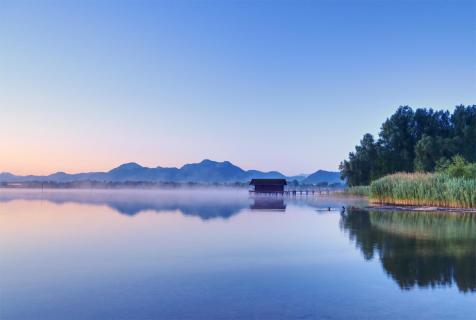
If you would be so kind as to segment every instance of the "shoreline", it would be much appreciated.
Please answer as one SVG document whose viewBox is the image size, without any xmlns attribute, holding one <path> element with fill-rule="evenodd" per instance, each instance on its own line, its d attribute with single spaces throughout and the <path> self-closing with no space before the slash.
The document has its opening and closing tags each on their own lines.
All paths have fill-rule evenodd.
<svg viewBox="0 0 476 320">
<path fill-rule="evenodd" d="M 449 207 L 427 206 L 417 206 L 407 205 L 409 206 L 401 205 L 384 205 L 372 204 L 363 208 L 365 209 L 377 210 L 384 211 L 401 211 L 424 212 L 430 212 L 463 213 L 476 213 L 476 208 L 459 208 Z"/>
</svg>

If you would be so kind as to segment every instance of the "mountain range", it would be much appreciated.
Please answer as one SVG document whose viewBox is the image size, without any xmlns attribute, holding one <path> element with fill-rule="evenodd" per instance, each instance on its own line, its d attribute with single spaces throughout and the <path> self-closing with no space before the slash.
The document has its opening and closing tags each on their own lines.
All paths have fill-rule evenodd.
<svg viewBox="0 0 476 320">
<path fill-rule="evenodd" d="M 54 182 L 91 181 L 109 181 L 116 182 L 133 181 L 156 182 L 173 182 L 222 183 L 246 182 L 254 178 L 277 178 L 286 179 L 290 181 L 296 180 L 303 183 L 310 184 L 316 184 L 324 182 L 330 183 L 344 183 L 340 178 L 339 172 L 335 172 L 319 170 L 312 174 L 308 175 L 304 174 L 295 176 L 286 176 L 279 172 L 275 171 L 264 172 L 257 170 L 244 170 L 228 161 L 218 162 L 206 159 L 198 163 L 186 164 L 180 168 L 170 167 L 158 167 L 152 168 L 142 166 L 134 162 L 123 164 L 107 172 L 91 172 L 74 174 L 70 174 L 63 172 L 58 172 L 44 176 L 29 175 L 25 176 L 19 176 L 6 172 L 0 173 L 0 182 L 52 181 Z"/>
</svg>

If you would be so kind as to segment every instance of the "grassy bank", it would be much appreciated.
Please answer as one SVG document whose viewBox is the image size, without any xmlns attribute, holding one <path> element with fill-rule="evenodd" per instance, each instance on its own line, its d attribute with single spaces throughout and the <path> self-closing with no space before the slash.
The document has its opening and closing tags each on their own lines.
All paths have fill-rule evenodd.
<svg viewBox="0 0 476 320">
<path fill-rule="evenodd" d="M 476 208 L 476 179 L 470 179 L 451 177 L 445 174 L 432 174 L 414 173 L 410 174 L 400 173 L 383 177 L 371 183 L 369 194 L 371 201 L 383 204 L 408 205 L 437 206 L 443 207 Z"/>
</svg>

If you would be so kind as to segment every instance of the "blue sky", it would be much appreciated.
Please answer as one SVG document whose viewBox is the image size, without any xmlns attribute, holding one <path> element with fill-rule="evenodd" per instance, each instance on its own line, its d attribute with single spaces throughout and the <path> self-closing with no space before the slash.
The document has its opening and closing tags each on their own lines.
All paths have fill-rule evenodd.
<svg viewBox="0 0 476 320">
<path fill-rule="evenodd" d="M 205 159 L 228 160 L 247 169 L 279 170 L 287 174 L 314 171 L 319 168 L 334 170 L 366 132 L 377 133 L 380 125 L 400 104 L 418 107 L 453 108 L 456 104 L 476 104 L 476 1 L 129 1 L 17 1 L 1 0 L 0 8 L 0 171 L 27 173 L 71 172 L 105 170 L 124 162 L 134 161 L 147 166 L 176 166 Z"/>
</svg>

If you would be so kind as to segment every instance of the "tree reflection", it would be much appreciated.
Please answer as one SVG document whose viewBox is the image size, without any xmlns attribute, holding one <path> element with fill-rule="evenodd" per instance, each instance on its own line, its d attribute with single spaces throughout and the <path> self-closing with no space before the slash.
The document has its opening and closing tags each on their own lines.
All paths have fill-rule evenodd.
<svg viewBox="0 0 476 320">
<path fill-rule="evenodd" d="M 357 210 L 353 209 L 347 213 L 343 213 L 340 224 L 342 229 L 348 233 L 351 239 L 362 252 L 365 258 L 369 260 L 378 255 L 384 269 L 398 284 L 403 289 L 410 289 L 416 287 L 428 287 L 449 286 L 456 284 L 459 290 L 463 292 L 476 292 L 476 216 L 472 214 L 461 214 L 421 212 L 384 212 Z"/>
</svg>

